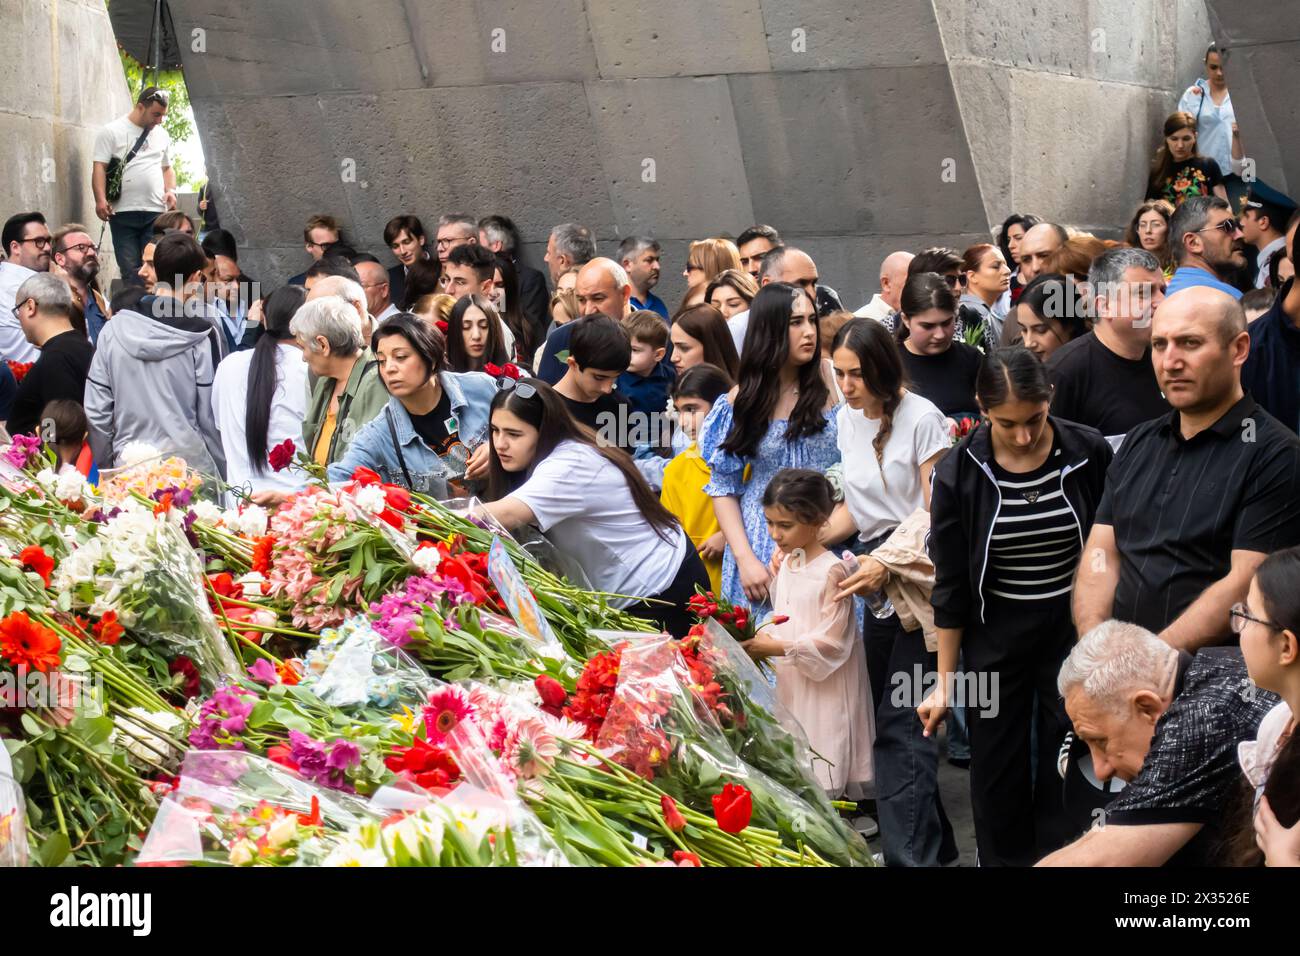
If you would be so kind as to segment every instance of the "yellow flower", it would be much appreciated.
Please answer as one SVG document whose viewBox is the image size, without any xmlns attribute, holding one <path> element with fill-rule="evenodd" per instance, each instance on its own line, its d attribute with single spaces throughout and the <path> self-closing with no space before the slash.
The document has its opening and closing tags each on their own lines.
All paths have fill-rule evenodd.
<svg viewBox="0 0 1300 956">
<path fill-rule="evenodd" d="M 416 730 L 420 718 L 411 711 L 407 706 L 403 705 L 403 715 L 393 715 L 391 718 L 404 732 L 414 734 Z"/>
</svg>

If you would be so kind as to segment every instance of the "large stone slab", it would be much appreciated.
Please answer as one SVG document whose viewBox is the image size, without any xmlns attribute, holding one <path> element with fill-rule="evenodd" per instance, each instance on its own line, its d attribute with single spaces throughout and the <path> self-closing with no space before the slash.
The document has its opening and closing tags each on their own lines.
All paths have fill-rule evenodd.
<svg viewBox="0 0 1300 956">
<path fill-rule="evenodd" d="M 817 3 L 792 3 L 787 0 L 762 0 L 762 11 L 772 69 L 780 71 L 800 71 L 814 69 L 846 69 L 885 66 L 911 66 L 944 63 L 944 52 L 931 3 L 913 0 L 821 0 Z"/>
<path fill-rule="evenodd" d="M 356 158 L 357 180 L 344 190 L 358 234 L 369 243 L 381 243 L 383 222 L 398 212 L 415 211 L 430 225 L 440 214 L 463 212 L 476 217 L 495 212 L 510 214 L 526 237 L 544 239 L 553 225 L 570 220 L 583 222 L 601 235 L 614 235 L 614 217 L 582 86 L 574 82 L 417 90 L 377 96 L 355 95 L 321 98 L 321 123 L 332 157 Z"/>
<path fill-rule="evenodd" d="M 193 98 L 310 94 L 331 90 L 375 91 L 420 87 L 426 82 L 402 0 L 316 0 L 288 3 L 259 0 L 171 0 L 170 6 L 182 49 L 187 84 Z"/>
<path fill-rule="evenodd" d="M 3 26 L 2 48 L 4 55 L 0 56 L 0 113 L 51 117 L 55 110 L 56 73 L 52 61 L 51 13 L 48 2 L 32 2 L 28 0 L 0 0 L 0 22 Z"/>
<path fill-rule="evenodd" d="M 620 234 L 647 233 L 654 235 L 701 238 L 725 231 L 738 232 L 752 223 L 753 209 L 728 83 L 723 77 L 605 81 L 586 84 L 586 96 L 599 154 Z"/>
<path fill-rule="evenodd" d="M 721 74 L 770 71 L 771 67 L 760 0 L 713 0 L 705 4 L 694 0 L 661 0 L 655 3 L 614 3 L 606 0 L 587 3 L 587 18 L 601 78 L 618 78 Z"/>
<path fill-rule="evenodd" d="M 985 228 L 976 179 L 947 68 L 940 66 L 737 76 L 729 78 L 756 219 L 789 231 L 809 233 L 940 232 Z"/>
<path fill-rule="evenodd" d="M 430 86 L 468 86 L 511 82 L 578 81 L 597 78 L 598 72 L 582 0 L 547 0 L 542 16 L 536 0 L 421 0 L 407 5 L 412 34 L 429 74 Z"/>
</svg>

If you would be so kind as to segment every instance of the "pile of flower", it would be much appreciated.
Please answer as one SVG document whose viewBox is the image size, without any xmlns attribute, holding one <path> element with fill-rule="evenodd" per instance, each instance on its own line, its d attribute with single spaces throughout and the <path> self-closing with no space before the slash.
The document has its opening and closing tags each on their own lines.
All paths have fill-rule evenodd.
<svg viewBox="0 0 1300 956">
<path fill-rule="evenodd" d="M 269 512 L 187 470 L 182 462 L 142 449 L 99 490 L 64 472 L 40 439 L 18 439 L 0 454 L 0 732 L 26 812 L 3 817 L 7 847 L 24 841 L 30 864 L 265 866 L 836 865 L 870 863 L 865 846 L 816 786 L 808 749 L 735 639 L 753 635 L 746 613 L 701 595 L 691 604 L 708 622 L 680 642 L 653 633 L 602 596 L 571 585 L 463 501 L 445 504 L 386 485 L 365 469 L 334 487 L 317 481 Z"/>
</svg>

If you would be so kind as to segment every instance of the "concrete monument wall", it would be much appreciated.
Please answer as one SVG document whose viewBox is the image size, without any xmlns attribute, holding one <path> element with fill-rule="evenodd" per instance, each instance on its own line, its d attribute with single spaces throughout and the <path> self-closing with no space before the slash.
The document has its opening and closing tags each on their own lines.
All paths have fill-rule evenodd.
<svg viewBox="0 0 1300 956">
<path fill-rule="evenodd" d="M 41 210 L 53 229 L 67 221 L 80 221 L 90 228 L 93 239 L 99 236 L 100 221 L 96 218 L 90 180 L 92 143 L 99 126 L 129 111 L 131 100 L 103 0 L 0 0 L 0 142 L 4 163 L 0 181 L 0 221 L 20 211 Z M 111 235 L 104 231 L 103 276 L 116 273 L 111 252 Z"/>
<path fill-rule="evenodd" d="M 380 235 L 386 216 L 414 211 L 429 225 L 441 212 L 510 213 L 525 234 L 527 260 L 538 263 L 551 225 L 573 219 L 593 227 L 603 252 L 634 231 L 655 234 L 667 247 L 660 295 L 675 306 L 688 241 L 766 221 L 814 254 L 824 278 L 854 307 L 873 291 L 880 257 L 891 249 L 979 240 L 1012 209 L 1114 233 L 1140 198 L 1160 121 L 1192 78 L 1210 32 L 1203 0 L 661 0 L 655 3 L 551 0 L 170 0 L 209 170 L 227 224 L 247 246 L 247 273 L 269 282 L 303 268 L 302 223 L 317 211 L 340 215 L 354 244 L 389 259 Z"/>
</svg>

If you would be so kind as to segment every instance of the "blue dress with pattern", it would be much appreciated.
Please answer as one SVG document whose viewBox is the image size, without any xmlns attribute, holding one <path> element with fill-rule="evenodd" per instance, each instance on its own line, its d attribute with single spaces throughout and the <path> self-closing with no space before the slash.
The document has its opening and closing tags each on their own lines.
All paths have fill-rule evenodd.
<svg viewBox="0 0 1300 956">
<path fill-rule="evenodd" d="M 747 537 L 756 557 L 766 565 L 776 549 L 768 533 L 761 501 L 767 485 L 778 472 L 787 468 L 807 468 L 823 472 L 840 460 L 837 437 L 836 407 L 823 413 L 827 423 L 825 430 L 792 442 L 785 439 L 787 420 L 772 420 L 754 458 L 742 458 L 718 448 L 731 430 L 734 410 L 728 396 L 721 396 L 701 426 L 699 443 L 701 453 L 710 467 L 711 479 L 703 490 L 711 497 L 738 496 Z M 760 615 L 770 612 L 769 604 L 754 605 L 745 597 L 732 548 L 728 544 L 724 553 L 722 569 L 722 593 L 727 599 Z M 748 464 L 751 471 L 746 482 L 745 469 Z"/>
</svg>

